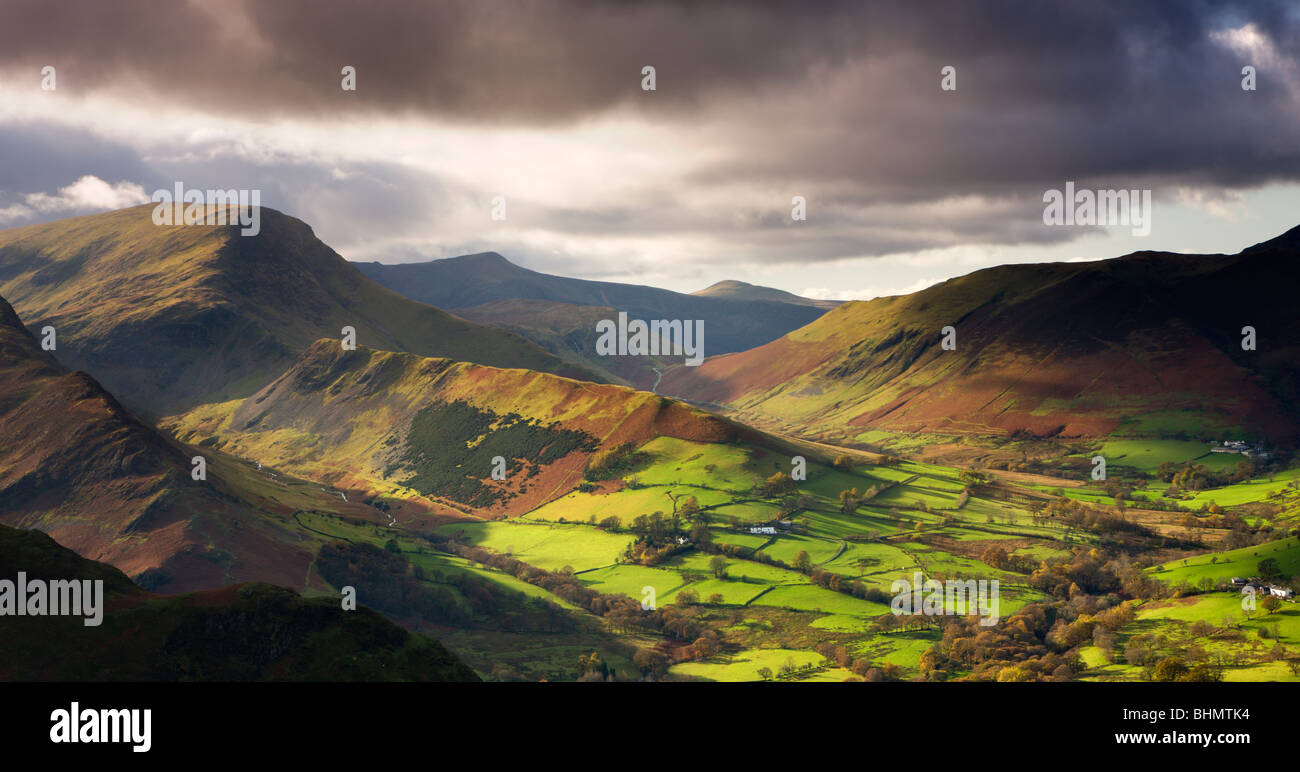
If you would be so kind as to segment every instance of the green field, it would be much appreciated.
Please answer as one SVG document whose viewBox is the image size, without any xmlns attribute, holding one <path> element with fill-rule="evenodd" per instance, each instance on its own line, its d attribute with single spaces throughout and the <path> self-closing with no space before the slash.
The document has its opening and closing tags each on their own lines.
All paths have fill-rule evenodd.
<svg viewBox="0 0 1300 772">
<path fill-rule="evenodd" d="M 526 523 L 517 521 L 458 523 L 440 527 L 439 532 L 447 535 L 460 534 L 471 544 L 515 557 L 525 562 L 550 571 L 556 571 L 567 566 L 576 572 L 614 564 L 631 540 L 629 535 L 607 533 L 598 529 L 576 525 L 550 525 Z"/>
<path fill-rule="evenodd" d="M 1300 572 L 1300 538 L 1292 537 L 1286 539 L 1211 555 L 1198 556 L 1163 564 L 1152 569 L 1152 574 L 1161 581 L 1171 585 L 1185 581 L 1193 584 L 1205 577 L 1218 581 L 1239 577 L 1246 578 L 1257 575 L 1259 562 L 1268 557 L 1276 560 L 1284 574 L 1295 575 Z"/>
<path fill-rule="evenodd" d="M 766 667 L 776 674 L 787 661 L 800 668 L 825 664 L 825 658 L 813 652 L 789 649 L 752 649 L 712 658 L 717 661 L 692 662 L 675 665 L 669 670 L 673 674 L 711 681 L 760 681 L 759 669 Z"/>
</svg>

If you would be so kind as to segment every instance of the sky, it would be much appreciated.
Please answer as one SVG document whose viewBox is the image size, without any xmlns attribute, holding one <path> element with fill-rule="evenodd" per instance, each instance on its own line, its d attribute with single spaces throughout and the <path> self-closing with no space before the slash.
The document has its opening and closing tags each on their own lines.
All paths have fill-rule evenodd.
<svg viewBox="0 0 1300 772">
<path fill-rule="evenodd" d="M 320 238 L 350 260 L 411 262 L 491 250 L 535 271 L 693 291 L 723 279 L 738 279 L 820 298 L 860 299 L 912 291 L 979 268 L 1006 263 L 1102 259 L 1140 250 L 1231 253 L 1300 225 L 1300 4 L 1284 2 L 707 2 L 437 2 L 306 0 L 199 2 L 4 0 L 0 4 L 0 229 L 144 203 L 160 187 L 258 189 L 263 204 L 305 220 Z M 1150 233 L 1123 224 L 1057 225 L 1044 223 L 1045 194 L 1070 182 L 1077 189 L 1151 191 Z M 355 68 L 355 91 L 342 89 L 343 67 Z M 806 201 L 806 220 L 791 217 L 796 195 Z M 1254 68 L 1254 89 L 1243 89 L 1243 67 Z M 655 90 L 644 89 L 644 67 L 654 67 Z M 498 196 L 505 201 L 505 219 L 492 219 Z"/>
</svg>

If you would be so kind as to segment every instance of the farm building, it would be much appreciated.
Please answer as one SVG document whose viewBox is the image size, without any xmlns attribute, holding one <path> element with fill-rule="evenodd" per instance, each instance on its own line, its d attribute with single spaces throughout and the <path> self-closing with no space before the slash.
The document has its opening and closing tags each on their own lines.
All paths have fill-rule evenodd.
<svg viewBox="0 0 1300 772">
<path fill-rule="evenodd" d="M 1213 453 L 1229 453 L 1238 454 L 1263 459 L 1269 458 L 1270 454 L 1262 449 L 1261 445 L 1238 440 L 1226 440 L 1221 443 L 1215 442 L 1209 450 Z"/>
</svg>

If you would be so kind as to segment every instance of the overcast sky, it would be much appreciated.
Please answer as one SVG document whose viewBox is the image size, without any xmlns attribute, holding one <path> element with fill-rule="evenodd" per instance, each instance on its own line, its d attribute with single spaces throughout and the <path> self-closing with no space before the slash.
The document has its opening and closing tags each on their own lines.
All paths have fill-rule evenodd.
<svg viewBox="0 0 1300 772">
<path fill-rule="evenodd" d="M 0 5 L 0 228 L 142 203 L 156 188 L 257 188 L 264 204 L 300 217 L 347 259 L 408 262 L 492 249 L 536 271 L 695 290 L 721 279 L 739 279 L 821 297 L 860 298 L 903 292 L 995 263 L 1106 258 L 1140 249 L 1231 253 L 1300 224 L 1300 4 L 1283 2 L 789 2 L 443 2 L 307 0 L 192 2 L 5 0 Z M 1137 237 L 1129 227 L 1045 226 L 1043 194 L 1069 182 L 1086 189 L 1150 189 L 1154 198 L 1151 233 Z M 794 195 L 807 199 L 807 221 L 790 218 Z M 342 67 L 356 67 L 356 92 L 341 89 Z M 506 220 L 490 219 L 494 196 L 505 196 Z M 941 89 L 941 69 L 956 69 L 956 91 Z M 656 90 L 641 89 L 645 65 L 656 67 Z M 57 90 L 42 90 L 45 66 L 55 66 Z M 1244 66 L 1256 68 L 1256 90 L 1242 89 Z"/>
</svg>

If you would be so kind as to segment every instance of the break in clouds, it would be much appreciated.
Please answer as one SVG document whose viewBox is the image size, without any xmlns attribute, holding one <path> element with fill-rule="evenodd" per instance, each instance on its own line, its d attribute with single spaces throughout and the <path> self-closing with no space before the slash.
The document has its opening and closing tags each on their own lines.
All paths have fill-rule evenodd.
<svg viewBox="0 0 1300 772">
<path fill-rule="evenodd" d="M 106 3 L 11 0 L 0 6 L 0 149 L 0 227 L 132 204 L 179 180 L 203 187 L 262 188 L 264 204 L 300 217 L 349 259 L 405 261 L 494 249 L 541 271 L 649 277 L 711 263 L 736 267 L 823 262 L 985 245 L 1049 245 L 1076 239 L 1091 229 L 1043 227 L 1042 195 L 1073 180 L 1080 188 L 1150 189 L 1156 201 L 1191 203 L 1214 215 L 1229 213 L 1241 192 L 1300 179 L 1300 11 L 1285 2 L 1021 3 L 903 3 L 447 2 Z M 808 221 L 791 223 L 791 197 L 806 197 Z M 494 196 L 509 202 L 504 223 L 487 217 Z M 44 66 L 57 67 L 57 91 L 39 89 Z M 357 91 L 340 89 L 340 69 L 356 67 Z M 940 70 L 956 67 L 956 91 L 940 89 Z M 1256 67 L 1258 89 L 1243 92 L 1241 69 Z M 656 90 L 641 90 L 644 65 L 656 67 Z M 1161 248 L 1158 214 L 1151 248 Z"/>
</svg>

